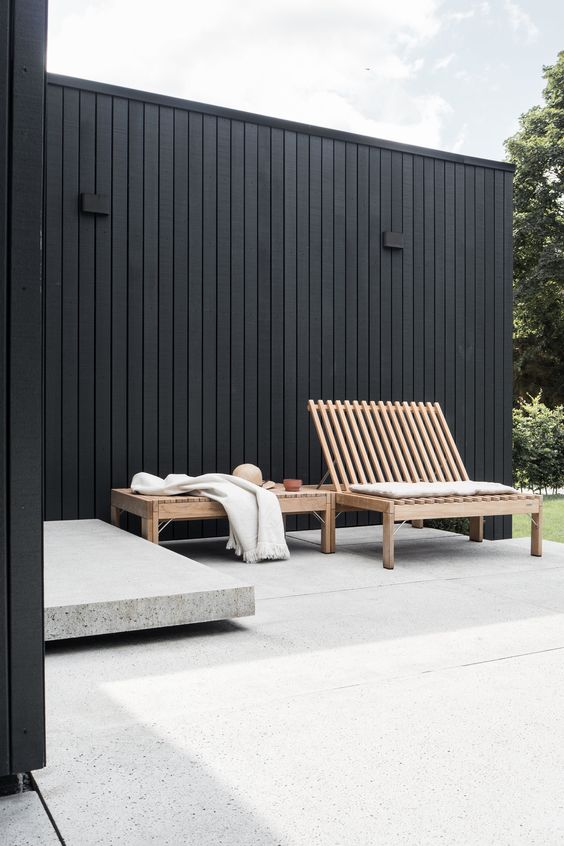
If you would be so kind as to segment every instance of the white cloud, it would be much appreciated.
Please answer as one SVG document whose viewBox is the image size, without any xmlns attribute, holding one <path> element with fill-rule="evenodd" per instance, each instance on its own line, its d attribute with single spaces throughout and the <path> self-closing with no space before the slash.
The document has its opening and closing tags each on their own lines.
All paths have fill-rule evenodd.
<svg viewBox="0 0 564 846">
<path fill-rule="evenodd" d="M 539 31 L 528 13 L 521 8 L 514 0 L 504 0 L 504 7 L 507 13 L 511 25 L 514 31 L 519 34 L 523 34 L 526 41 L 531 42 L 535 40 L 539 35 Z"/>
<path fill-rule="evenodd" d="M 450 53 L 452 54 L 447 55 L 436 61 L 433 66 L 433 70 L 437 71 L 438 70 L 442 70 L 447 68 L 455 57 L 455 53 Z"/>
<path fill-rule="evenodd" d="M 461 12 L 452 12 L 447 15 L 448 19 L 457 22 L 470 19 L 474 17 L 476 12 L 476 8 L 472 8 Z"/>
<path fill-rule="evenodd" d="M 459 131 L 451 148 L 453 152 L 457 153 L 461 152 L 465 144 L 468 131 L 468 124 L 464 123 L 461 127 Z"/>
<path fill-rule="evenodd" d="M 447 13 L 446 18 L 457 23 L 471 19 L 479 15 L 483 17 L 489 17 L 491 10 L 490 4 L 487 0 L 483 0 L 483 2 L 479 2 L 468 8 L 463 11 L 456 11 Z"/>
<path fill-rule="evenodd" d="M 51 0 L 48 65 L 50 72 L 68 74 L 309 123 L 432 146 L 439 146 L 448 103 L 434 91 L 417 94 L 414 83 L 424 63 L 420 52 L 440 30 L 440 0 L 307 0 L 241 0 L 213 0 L 198 5 L 181 0 L 91 0 L 83 5 L 77 0 Z"/>
</svg>

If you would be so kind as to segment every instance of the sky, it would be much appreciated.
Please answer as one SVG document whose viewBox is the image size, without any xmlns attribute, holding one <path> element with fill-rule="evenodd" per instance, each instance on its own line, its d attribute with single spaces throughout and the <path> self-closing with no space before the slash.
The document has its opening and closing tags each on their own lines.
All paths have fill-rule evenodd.
<svg viewBox="0 0 564 846">
<path fill-rule="evenodd" d="M 559 50 L 564 50 L 564 0 L 296 0 L 142 0 L 49 0 L 48 71 L 311 124 L 491 159 L 504 159 L 503 140 L 517 131 L 519 115 L 542 99 L 542 66 L 554 63 Z"/>
</svg>

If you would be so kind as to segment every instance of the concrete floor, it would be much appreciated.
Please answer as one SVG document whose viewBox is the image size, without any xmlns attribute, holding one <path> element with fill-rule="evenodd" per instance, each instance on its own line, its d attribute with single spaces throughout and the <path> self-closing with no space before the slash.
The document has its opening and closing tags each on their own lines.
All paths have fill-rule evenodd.
<svg viewBox="0 0 564 846">
<path fill-rule="evenodd" d="M 60 846 L 60 841 L 48 817 L 37 793 L 29 790 L 29 792 L 8 796 L 0 797 L 0 846 Z"/>
<path fill-rule="evenodd" d="M 48 767 L 35 778 L 67 846 L 162 844 L 166 846 L 414 846 L 443 843 L 452 846 L 550 846 L 564 842 L 564 546 L 547 543 L 544 559 L 530 558 L 526 541 L 473 544 L 459 536 L 405 527 L 398 533 L 395 571 L 382 570 L 375 528 L 339 530 L 337 555 L 321 555 L 313 542 L 319 533 L 300 533 L 291 540 L 291 560 L 246 566 L 233 560 L 221 539 L 180 544 L 174 550 L 256 585 L 257 613 L 253 618 L 49 646 L 47 655 Z"/>
</svg>

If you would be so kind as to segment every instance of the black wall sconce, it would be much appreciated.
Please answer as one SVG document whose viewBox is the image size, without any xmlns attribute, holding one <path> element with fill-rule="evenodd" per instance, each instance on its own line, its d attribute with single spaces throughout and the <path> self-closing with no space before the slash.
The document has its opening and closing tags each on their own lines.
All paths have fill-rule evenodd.
<svg viewBox="0 0 564 846">
<path fill-rule="evenodd" d="M 384 247 L 396 249 L 403 249 L 404 245 L 404 235 L 402 232 L 384 231 L 382 241 Z"/>
<path fill-rule="evenodd" d="M 80 196 L 80 207 L 82 212 L 86 213 L 102 215 L 110 215 L 110 197 L 106 194 L 100 194 L 82 193 Z"/>
</svg>

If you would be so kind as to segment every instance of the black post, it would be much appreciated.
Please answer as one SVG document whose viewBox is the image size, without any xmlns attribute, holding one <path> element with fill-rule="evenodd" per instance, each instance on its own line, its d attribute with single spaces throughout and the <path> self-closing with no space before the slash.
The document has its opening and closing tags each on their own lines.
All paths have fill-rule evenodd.
<svg viewBox="0 0 564 846">
<path fill-rule="evenodd" d="M 43 142 L 46 27 L 46 0 L 4 0 L 0 5 L 0 777 L 43 767 L 45 760 L 43 615 L 42 484 L 43 367 L 42 354 L 42 264 Z"/>
</svg>

